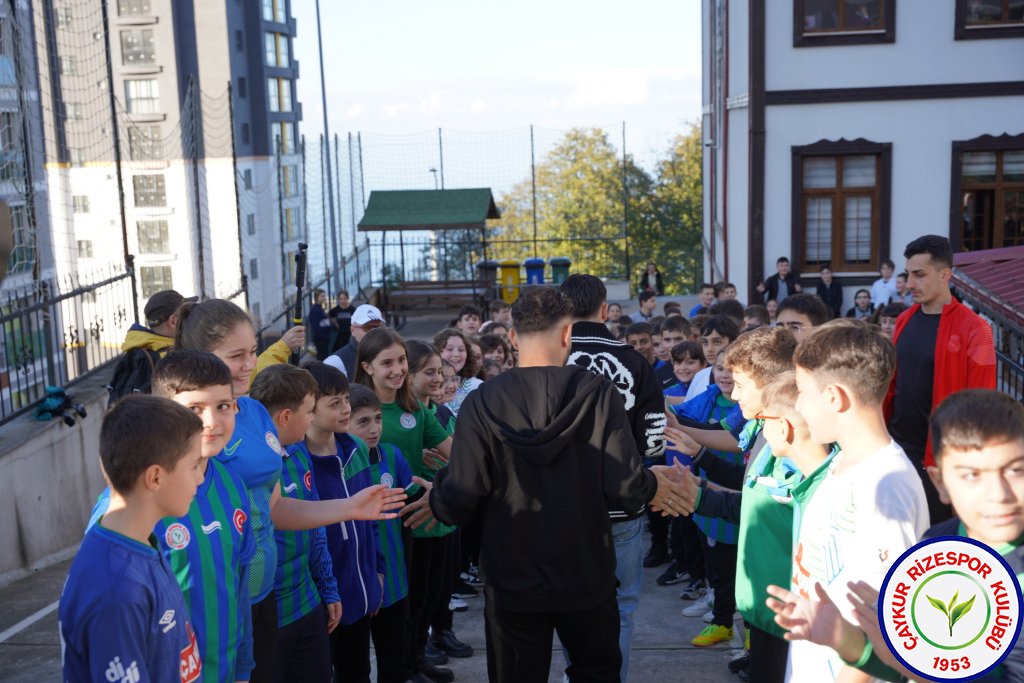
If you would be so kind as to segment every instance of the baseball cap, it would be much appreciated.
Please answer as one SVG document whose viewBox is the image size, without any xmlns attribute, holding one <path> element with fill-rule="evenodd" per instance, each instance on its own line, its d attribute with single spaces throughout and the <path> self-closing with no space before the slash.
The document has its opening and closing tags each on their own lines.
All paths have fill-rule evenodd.
<svg viewBox="0 0 1024 683">
<path fill-rule="evenodd" d="M 165 323 L 169 317 L 174 314 L 183 303 L 198 301 L 198 297 L 185 298 L 178 292 L 174 290 L 163 290 L 152 295 L 145 306 L 144 313 L 147 324 L 152 327 Z"/>
<path fill-rule="evenodd" d="M 351 324 L 362 326 L 367 326 L 372 323 L 384 324 L 384 318 L 381 312 L 377 307 L 367 304 L 362 304 L 356 308 L 352 315 Z"/>
</svg>

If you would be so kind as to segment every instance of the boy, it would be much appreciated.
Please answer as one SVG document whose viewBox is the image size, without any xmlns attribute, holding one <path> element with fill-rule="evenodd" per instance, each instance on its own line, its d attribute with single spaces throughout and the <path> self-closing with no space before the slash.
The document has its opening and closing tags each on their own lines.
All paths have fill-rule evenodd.
<svg viewBox="0 0 1024 683">
<path fill-rule="evenodd" d="M 1024 513 L 1024 406 L 1007 395 L 991 390 L 970 389 L 953 394 L 940 404 L 931 417 L 930 433 L 935 449 L 936 466 L 928 470 L 945 502 L 952 504 L 957 516 L 929 529 L 923 537 L 962 536 L 976 540 L 1000 551 L 1020 581 L 1024 572 Z M 778 621 L 793 628 L 790 637 L 803 639 L 809 636 L 808 628 L 814 626 L 818 644 L 834 648 L 846 662 L 859 661 L 869 639 L 862 631 L 842 618 L 836 605 L 825 594 L 821 602 L 811 602 L 777 588 L 771 592 L 782 601 L 769 600 L 779 614 Z M 995 680 L 1021 680 L 1024 675 L 1024 647 L 1017 645 L 993 675 Z M 882 665 L 877 654 L 873 654 L 862 669 L 886 680 L 903 680 Z M 859 584 L 852 588 L 859 598 L 877 599 L 877 592 Z M 878 630 L 877 614 L 867 622 L 862 621 L 864 614 L 859 608 L 855 622 Z M 807 628 L 802 628 L 789 620 L 795 610 L 808 620 Z M 874 652 L 887 655 L 885 643 L 878 642 Z M 817 637 L 828 632 L 832 638 Z M 827 622 L 828 628 L 818 629 Z"/>
<path fill-rule="evenodd" d="M 695 375 L 707 365 L 704 356 L 700 343 L 691 341 L 684 341 L 675 345 L 671 352 L 673 372 L 678 383 L 664 390 L 664 395 L 669 406 L 677 405 L 683 402 L 689 387 Z"/>
<path fill-rule="evenodd" d="M 331 635 L 331 648 L 336 678 L 340 682 L 368 680 L 370 673 L 369 649 L 371 616 L 382 606 L 386 562 L 378 547 L 377 523 L 364 521 L 350 521 L 327 526 L 327 539 L 334 572 L 344 607 L 339 628 Z M 311 456 L 315 486 L 321 499 L 345 499 L 372 485 L 368 451 L 365 445 L 348 434 L 351 415 L 349 400 L 349 384 L 345 376 L 334 368 L 315 362 L 307 366 L 314 397 L 312 417 L 299 448 Z M 390 656 L 397 659 L 395 666 L 402 664 L 401 653 Z M 407 678 L 412 674 L 402 671 Z"/>
<path fill-rule="evenodd" d="M 702 283 L 699 293 L 699 301 L 691 310 L 688 317 L 692 318 L 698 314 L 701 308 L 710 309 L 716 298 L 715 286 L 710 283 Z"/>
<path fill-rule="evenodd" d="M 65 681 L 150 681 L 172 683 L 192 683 L 201 679 L 202 667 L 198 645 L 185 600 L 169 566 L 151 540 L 155 524 L 165 517 L 181 517 L 187 514 L 202 476 L 202 421 L 188 409 L 166 398 L 144 395 L 129 395 L 117 403 L 104 417 L 100 435 L 100 463 L 112 490 L 110 510 L 87 532 L 70 569 L 59 604 L 63 675 Z"/>
<path fill-rule="evenodd" d="M 482 314 L 480 309 L 476 305 L 467 304 L 460 308 L 455 326 L 468 337 L 472 337 L 476 335 L 482 323 Z"/>
<path fill-rule="evenodd" d="M 634 348 L 653 367 L 656 360 L 652 340 L 652 331 L 651 326 L 646 323 L 641 322 L 630 325 L 625 331 L 624 335 L 626 343 Z"/>
<path fill-rule="evenodd" d="M 910 461 L 888 433 L 881 407 L 896 363 L 895 348 L 879 330 L 859 321 L 844 319 L 828 323 L 798 345 L 794 358 L 799 395 L 795 407 L 807 423 L 813 442 L 842 444 L 842 450 L 834 456 L 819 487 L 801 511 L 801 522 L 794 554 L 792 591 L 809 599 L 818 583 L 833 600 L 845 596 L 848 582 L 860 579 L 879 588 L 890 565 L 928 528 L 928 510 L 923 487 Z M 844 664 L 831 649 L 800 640 L 791 644 L 786 676 L 790 682 L 832 680 L 842 675 L 844 681 L 867 680 L 871 677 L 852 670 L 844 671 Z"/>
<path fill-rule="evenodd" d="M 735 284 L 727 282 L 723 284 L 720 295 L 718 297 L 719 302 L 732 300 L 733 301 L 737 300 L 737 289 Z"/>
<path fill-rule="evenodd" d="M 799 281 L 799 276 L 791 271 L 791 264 L 788 258 L 780 255 L 776 262 L 777 272 L 756 286 L 756 290 L 763 295 L 765 301 L 773 299 L 781 303 L 789 296 L 802 292 L 802 287 Z"/>
<path fill-rule="evenodd" d="M 718 354 L 736 340 L 739 335 L 738 325 L 729 317 L 722 315 L 709 317 L 701 329 L 701 339 L 703 352 L 708 366 L 696 374 L 689 387 L 687 393 L 686 400 L 691 400 L 702 393 L 712 381 L 712 371 Z"/>
<path fill-rule="evenodd" d="M 893 298 L 893 302 L 903 303 L 905 306 L 909 307 L 913 305 L 913 296 L 908 286 L 908 272 L 902 272 L 896 276 L 896 285 L 897 295 Z"/>
<path fill-rule="evenodd" d="M 377 659 L 378 683 L 404 683 L 410 678 L 406 661 L 409 610 L 408 601 L 408 564 L 405 553 L 405 545 L 411 542 L 412 535 L 397 519 L 379 523 L 377 541 L 385 561 L 383 601 L 380 608 L 369 622 Z M 407 488 L 412 482 L 412 470 L 402 453 L 394 445 L 380 443 L 382 428 L 382 409 L 380 400 L 372 390 L 362 385 L 349 385 L 351 413 L 348 433 L 363 441 L 369 450 L 371 478 L 374 484 L 384 483 L 396 487 Z"/>
<path fill-rule="evenodd" d="M 896 283 L 893 277 L 895 266 L 892 260 L 885 259 L 880 266 L 880 273 L 881 277 L 872 284 L 871 291 L 871 300 L 872 308 L 876 309 L 885 305 L 892 299 L 898 297 L 898 293 Z"/>
<path fill-rule="evenodd" d="M 743 325 L 743 331 L 748 331 L 763 326 L 769 325 L 771 321 L 767 308 L 761 305 L 755 304 L 746 307 L 744 314 Z"/>
<path fill-rule="evenodd" d="M 210 353 L 191 350 L 176 350 L 169 353 L 154 369 L 152 389 L 155 396 L 171 399 L 202 419 L 203 479 L 186 516 L 162 519 L 154 528 L 160 551 L 178 581 L 191 615 L 203 666 L 203 679 L 211 682 L 248 680 L 254 667 L 252 644 L 250 596 L 248 586 L 248 565 L 255 551 L 254 539 L 250 528 L 248 491 L 242 481 L 213 458 L 228 444 L 234 432 L 236 403 L 232 397 L 231 372 L 221 360 Z M 110 509 L 111 499 L 109 486 L 100 496 L 89 524 L 90 528 Z"/>
<path fill-rule="evenodd" d="M 507 327 L 511 324 L 511 306 L 506 302 L 500 299 L 496 299 L 490 303 L 489 310 L 491 321 L 499 323 Z"/>
<path fill-rule="evenodd" d="M 641 291 L 638 297 L 639 308 L 634 318 L 641 322 L 650 323 L 652 319 L 656 316 L 655 310 L 657 306 L 657 302 L 655 293 L 649 290 Z"/>
<path fill-rule="evenodd" d="M 833 273 L 830 264 L 821 264 L 820 271 L 821 282 L 816 286 L 816 294 L 824 303 L 830 313 L 829 318 L 835 318 L 842 317 L 843 292 L 842 287 L 838 282 L 834 280 Z"/>
<path fill-rule="evenodd" d="M 278 629 L 273 679 L 277 681 L 325 680 L 330 677 L 331 663 L 328 635 L 340 622 L 342 607 L 323 527 L 305 531 L 283 531 L 276 528 L 274 534 L 278 550 L 274 589 L 277 606 Z M 310 501 L 319 500 L 309 459 L 297 444 L 302 440 L 311 421 L 317 386 L 306 370 L 279 363 L 257 376 L 249 396 L 266 407 L 277 430 L 279 440 L 285 451 L 280 484 L 282 497 Z"/>
<path fill-rule="evenodd" d="M 811 333 L 814 329 L 826 323 L 829 319 L 829 312 L 823 301 L 815 295 L 809 294 L 797 294 L 789 297 L 778 305 L 776 317 L 776 324 L 787 329 L 799 343 Z"/>
<path fill-rule="evenodd" d="M 675 377 L 672 354 L 672 349 L 677 345 L 683 342 L 688 338 L 691 328 L 689 321 L 679 316 L 673 316 L 670 318 L 666 318 L 661 325 L 661 345 L 664 356 L 663 363 L 655 364 L 655 373 L 660 382 L 663 390 L 676 386 L 678 381 Z"/>
</svg>

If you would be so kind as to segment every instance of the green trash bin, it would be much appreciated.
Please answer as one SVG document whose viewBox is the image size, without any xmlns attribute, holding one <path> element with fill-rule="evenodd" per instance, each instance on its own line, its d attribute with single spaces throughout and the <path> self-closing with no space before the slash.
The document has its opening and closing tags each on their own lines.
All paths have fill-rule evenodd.
<svg viewBox="0 0 1024 683">
<path fill-rule="evenodd" d="M 558 285 L 565 281 L 568 277 L 570 268 L 572 263 L 571 259 L 564 257 L 555 257 L 550 260 L 553 284 Z"/>
<path fill-rule="evenodd" d="M 513 259 L 500 261 L 500 298 L 510 305 L 515 302 L 519 295 L 519 291 L 521 283 L 520 262 Z"/>
</svg>

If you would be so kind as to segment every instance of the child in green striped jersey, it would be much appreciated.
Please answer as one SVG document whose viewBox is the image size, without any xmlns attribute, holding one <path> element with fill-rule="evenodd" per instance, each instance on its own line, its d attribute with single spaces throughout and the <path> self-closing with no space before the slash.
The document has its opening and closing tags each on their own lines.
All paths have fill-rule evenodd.
<svg viewBox="0 0 1024 683">
<path fill-rule="evenodd" d="M 278 549 L 274 591 L 277 602 L 278 632 L 272 677 L 275 682 L 328 680 L 331 675 L 331 663 L 329 633 L 336 628 L 341 618 L 342 608 L 323 526 L 311 530 L 289 531 L 276 529 L 274 534 Z M 302 441 L 312 420 L 318 388 L 309 371 L 292 366 L 279 364 L 268 368 L 254 379 L 250 395 L 266 408 L 276 428 L 281 445 L 284 450 L 281 484 L 281 496 L 304 500 L 318 500 L 309 459 L 303 450 L 294 446 Z"/>
<path fill-rule="evenodd" d="M 407 661 L 409 648 L 408 563 L 405 549 L 412 546 L 412 533 L 397 520 L 388 520 L 378 524 L 378 547 L 385 560 L 383 595 L 381 606 L 370 622 L 371 633 L 377 660 L 378 683 L 404 683 L 411 677 L 411 664 Z M 362 385 L 350 385 L 351 416 L 349 434 L 362 440 L 369 448 L 372 483 L 405 488 L 412 484 L 412 471 L 406 459 L 395 445 L 380 442 L 382 430 L 382 408 L 380 400 L 373 391 Z"/>
</svg>

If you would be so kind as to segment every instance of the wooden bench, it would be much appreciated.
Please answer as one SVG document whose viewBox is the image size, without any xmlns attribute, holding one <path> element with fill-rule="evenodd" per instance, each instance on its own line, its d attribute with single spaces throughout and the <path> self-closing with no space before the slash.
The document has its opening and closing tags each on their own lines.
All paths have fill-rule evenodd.
<svg viewBox="0 0 1024 683">
<path fill-rule="evenodd" d="M 445 280 L 443 281 L 407 281 L 387 291 L 387 307 L 396 329 L 400 329 L 404 325 L 406 312 L 412 310 L 441 310 L 456 309 L 465 304 L 485 306 L 487 302 L 488 283 L 482 281 L 464 280 Z"/>
</svg>

